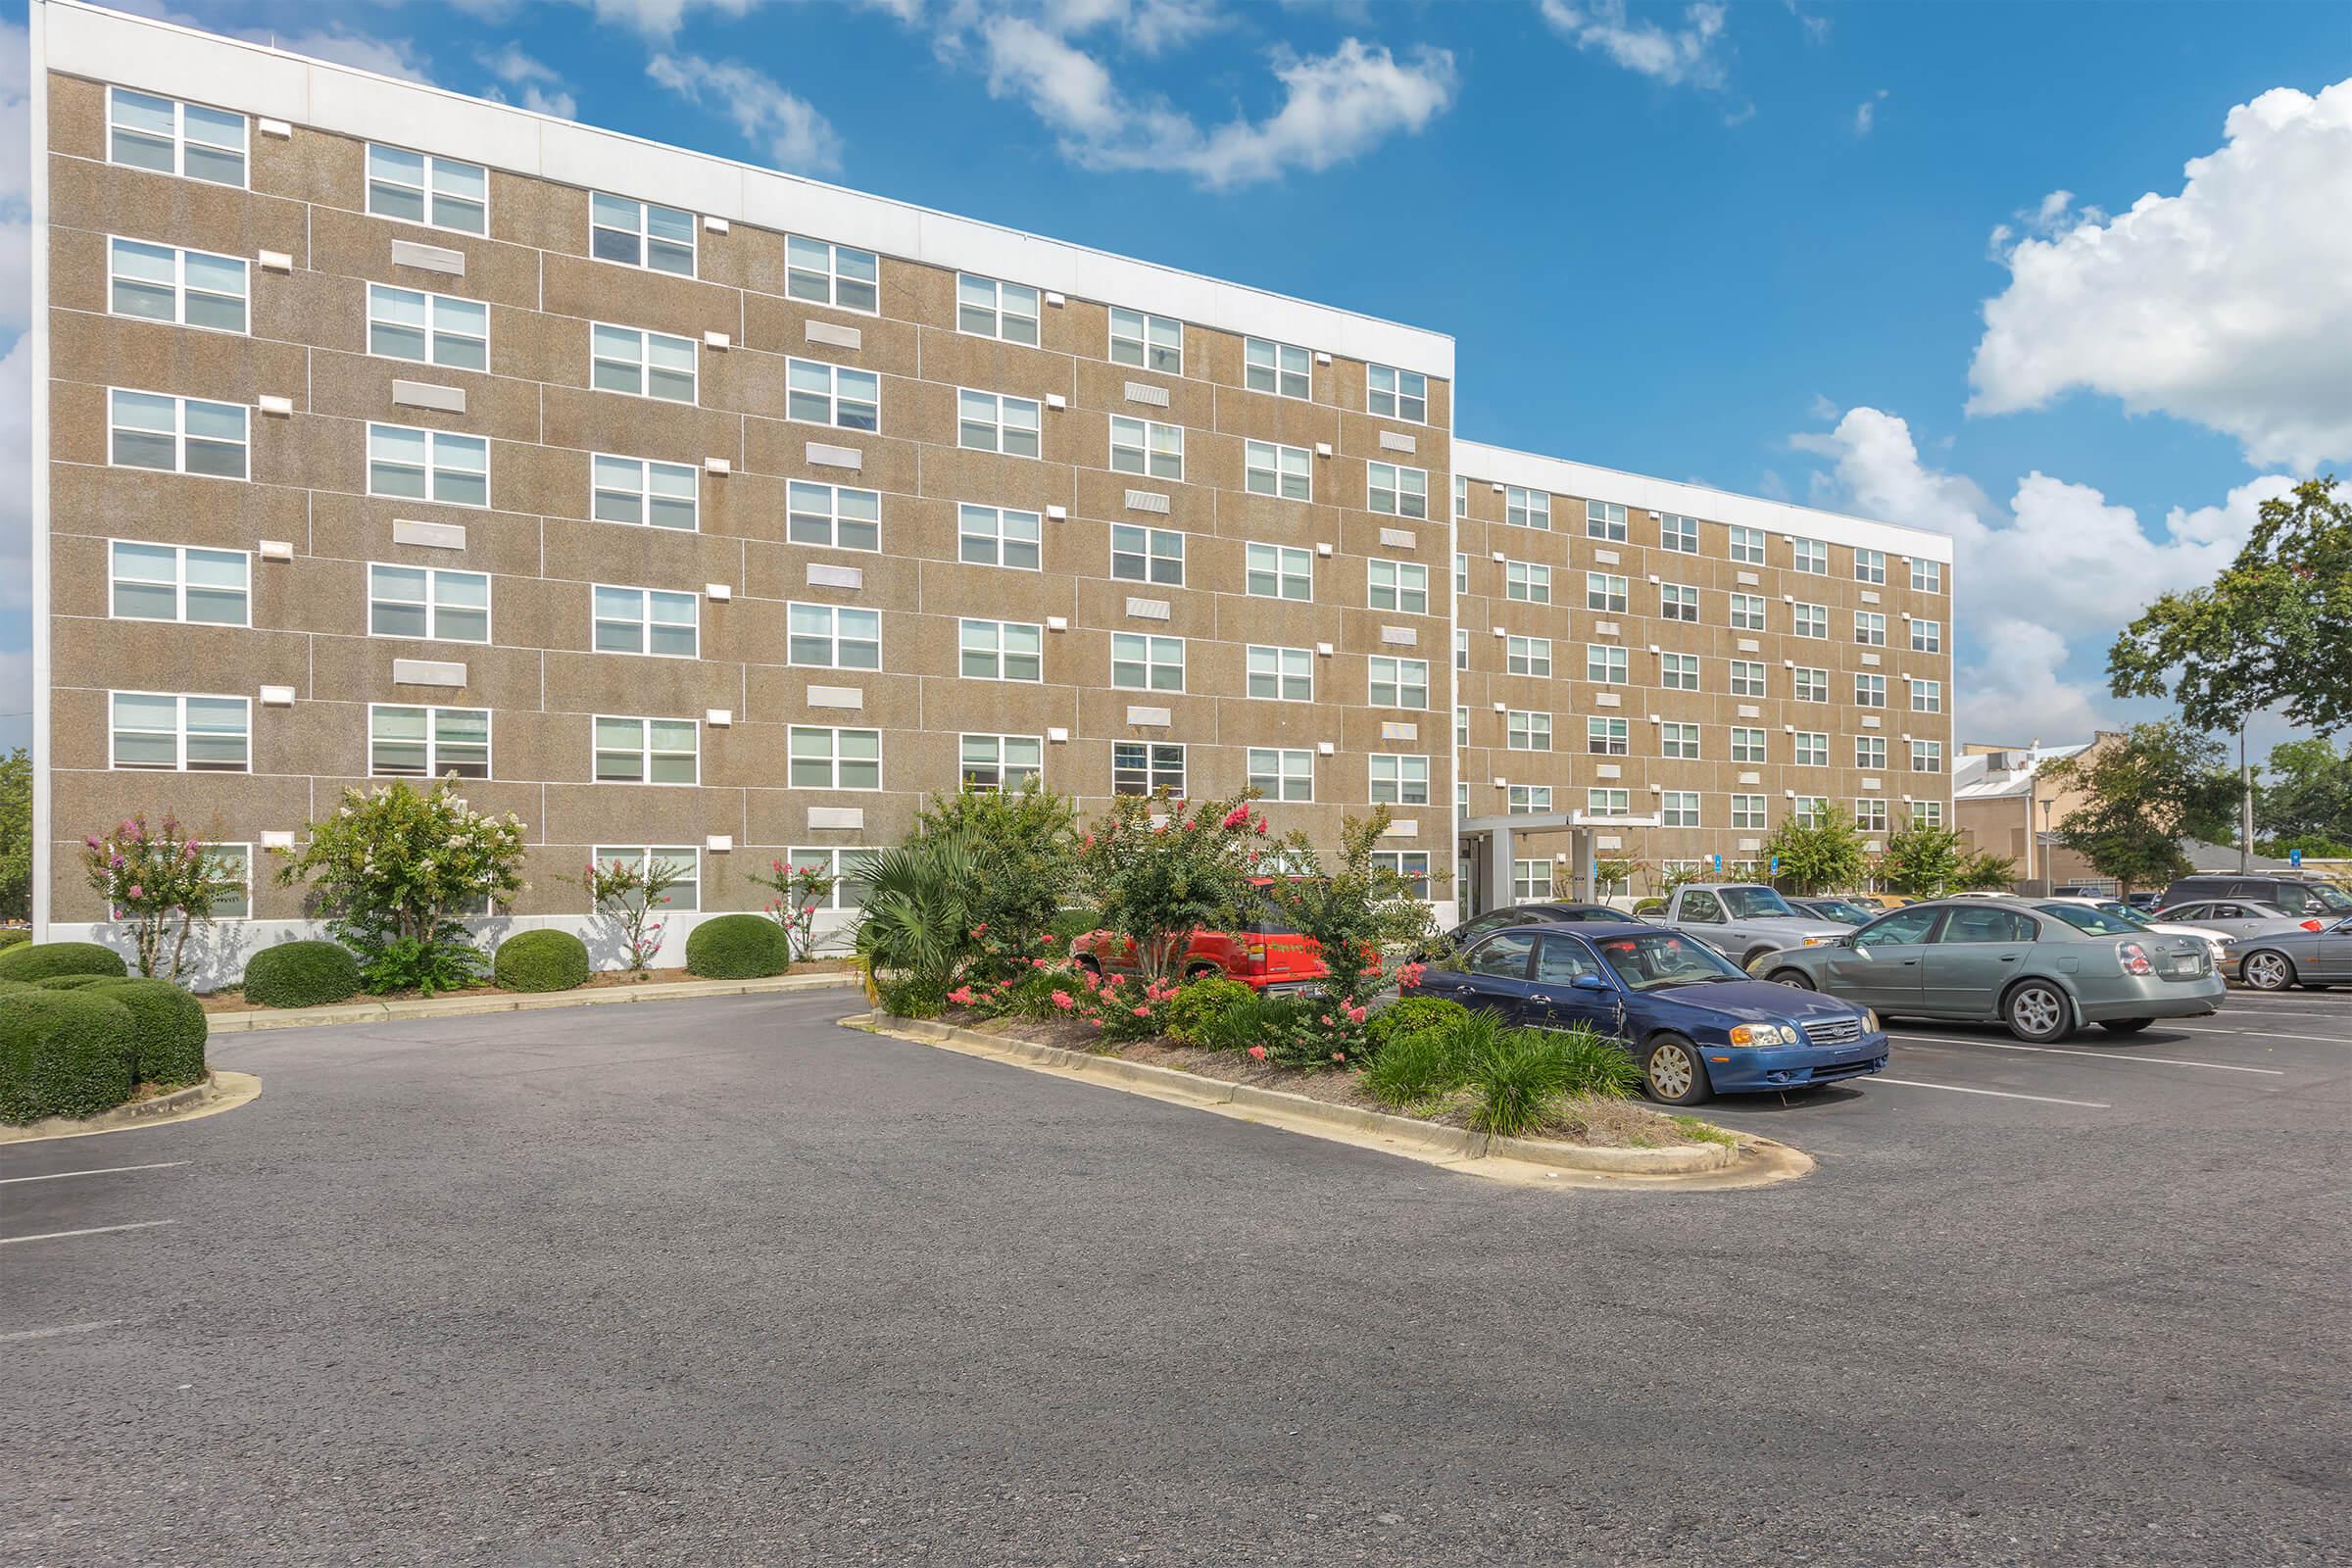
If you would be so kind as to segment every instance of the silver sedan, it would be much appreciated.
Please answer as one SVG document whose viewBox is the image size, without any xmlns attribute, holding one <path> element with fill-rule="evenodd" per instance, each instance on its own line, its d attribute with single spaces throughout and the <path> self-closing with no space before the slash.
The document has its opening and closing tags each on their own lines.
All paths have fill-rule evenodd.
<svg viewBox="0 0 2352 1568">
<path fill-rule="evenodd" d="M 2298 985 L 2316 989 L 2334 984 L 2352 983 L 2352 917 L 2315 931 L 2301 928 L 2240 938 L 2231 944 L 2230 956 L 2224 962 L 2252 990 L 2277 992 Z"/>
<path fill-rule="evenodd" d="M 2273 905 L 2238 899 L 2188 901 L 2154 911 L 2153 918 L 2162 921 L 2192 925 L 2219 932 L 2231 941 L 2297 930 L 2312 932 L 2323 930 L 2329 922 L 2322 915 L 2295 916 Z"/>
</svg>

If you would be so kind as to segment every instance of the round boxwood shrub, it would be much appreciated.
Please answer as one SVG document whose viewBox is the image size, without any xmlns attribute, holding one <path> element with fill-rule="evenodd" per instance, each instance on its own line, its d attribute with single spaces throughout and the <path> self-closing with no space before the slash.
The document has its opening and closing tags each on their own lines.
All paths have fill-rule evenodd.
<svg viewBox="0 0 2352 1568">
<path fill-rule="evenodd" d="M 55 976 L 77 974 L 123 977 L 128 969 L 122 956 L 98 944 L 79 942 L 49 943 L 24 943 L 0 951 L 0 980 L 35 981 Z"/>
<path fill-rule="evenodd" d="M 360 992 L 362 981 L 356 957 L 345 949 L 329 941 L 300 940 L 262 949 L 249 959 L 242 989 L 247 1000 L 260 1005 L 283 1008 L 305 1007 L 346 1001 Z"/>
<path fill-rule="evenodd" d="M 106 996 L 26 989 L 0 994 L 0 1122 L 22 1124 L 49 1116 L 86 1116 L 125 1102 L 134 1086 L 136 1024 L 127 1006 Z"/>
<path fill-rule="evenodd" d="M 47 977 L 30 983 L 35 989 L 69 991 L 115 982 L 122 978 L 119 976 L 83 973 L 73 973 Z"/>
<path fill-rule="evenodd" d="M 205 1050 L 210 1030 L 203 1007 L 194 996 L 174 984 L 161 980 L 132 978 L 101 981 L 86 992 L 122 1004 L 132 1015 L 135 1033 L 135 1081 L 173 1088 L 198 1083 L 206 1077 Z"/>
<path fill-rule="evenodd" d="M 553 992 L 575 988 L 585 983 L 591 972 L 589 956 L 584 941 L 569 932 L 554 929 L 522 931 L 499 945 L 493 960 L 493 979 L 500 988 L 517 992 Z"/>
<path fill-rule="evenodd" d="M 693 975 L 710 978 L 758 978 L 784 974 L 790 966 L 790 953 L 787 937 L 781 925 L 763 915 L 748 913 L 722 914 L 702 922 L 689 933 L 686 945 L 686 968 Z"/>
</svg>

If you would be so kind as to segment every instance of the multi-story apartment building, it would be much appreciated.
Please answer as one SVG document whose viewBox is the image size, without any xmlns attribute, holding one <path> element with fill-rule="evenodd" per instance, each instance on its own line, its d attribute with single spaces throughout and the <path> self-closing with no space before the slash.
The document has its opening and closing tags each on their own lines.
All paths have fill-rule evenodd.
<svg viewBox="0 0 2352 1568">
<path fill-rule="evenodd" d="M 939 792 L 1041 780 L 1096 809 L 1116 792 L 1262 793 L 1275 821 L 1329 842 L 1346 812 L 1391 807 L 1390 856 L 1451 913 L 1457 847 L 1490 842 L 1483 816 L 1551 809 L 1629 819 L 1598 854 L 1735 854 L 1796 805 L 1940 802 L 1948 677 L 1948 540 L 1453 441 L 1451 338 L 69 0 L 32 0 L 35 923 L 59 936 L 95 933 L 104 917 L 74 863 L 80 836 L 137 810 L 175 809 L 249 867 L 247 896 L 224 908 L 217 968 L 304 919 L 267 862 L 356 783 L 458 774 L 474 805 L 528 824 L 531 890 L 498 920 L 584 925 L 583 861 L 655 856 L 688 866 L 670 943 L 702 912 L 760 906 L 750 874 L 781 857 L 853 868 Z M 1660 534 L 1695 518 L 1695 556 Z"/>
</svg>

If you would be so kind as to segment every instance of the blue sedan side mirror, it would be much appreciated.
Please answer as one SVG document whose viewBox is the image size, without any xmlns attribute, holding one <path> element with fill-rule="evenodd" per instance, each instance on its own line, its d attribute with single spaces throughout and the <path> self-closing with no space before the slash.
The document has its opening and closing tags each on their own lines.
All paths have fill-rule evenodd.
<svg viewBox="0 0 2352 1568">
<path fill-rule="evenodd" d="M 1608 988 L 1607 984 L 1599 975 L 1592 973 L 1582 973 L 1574 976 L 1570 983 L 1572 989 L 1590 992 L 1605 992 Z"/>
</svg>

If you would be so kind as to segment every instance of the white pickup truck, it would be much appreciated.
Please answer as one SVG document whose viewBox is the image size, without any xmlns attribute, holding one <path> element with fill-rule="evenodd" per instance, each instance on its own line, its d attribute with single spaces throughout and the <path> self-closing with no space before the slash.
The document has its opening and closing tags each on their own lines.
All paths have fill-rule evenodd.
<svg viewBox="0 0 2352 1568">
<path fill-rule="evenodd" d="M 1775 888 L 1757 884 L 1688 883 L 1674 889 L 1657 923 L 1689 932 L 1745 968 L 1762 956 L 1784 950 L 1832 944 L 1849 933 L 1850 928 L 1794 910 Z"/>
</svg>

